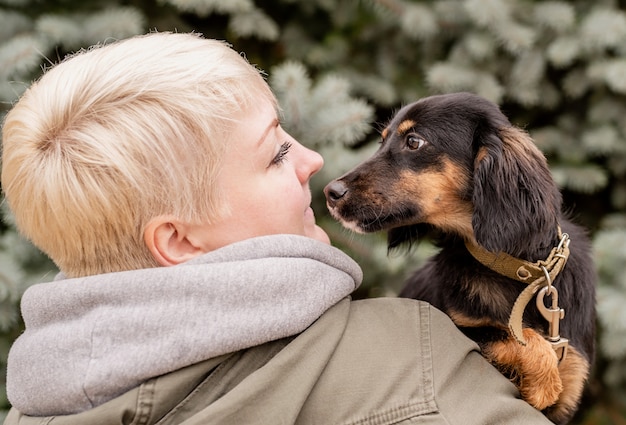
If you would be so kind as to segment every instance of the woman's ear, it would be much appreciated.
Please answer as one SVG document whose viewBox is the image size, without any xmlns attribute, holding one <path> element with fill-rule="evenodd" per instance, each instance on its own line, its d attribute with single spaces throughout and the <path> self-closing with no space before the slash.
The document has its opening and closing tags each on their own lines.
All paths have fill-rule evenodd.
<svg viewBox="0 0 626 425">
<path fill-rule="evenodd" d="M 190 235 L 193 226 L 183 223 L 170 216 L 159 216 L 150 220 L 144 231 L 144 241 L 149 250 L 157 263 L 163 266 L 172 266 L 182 263 L 206 252 L 200 245 L 194 242 Z"/>
</svg>

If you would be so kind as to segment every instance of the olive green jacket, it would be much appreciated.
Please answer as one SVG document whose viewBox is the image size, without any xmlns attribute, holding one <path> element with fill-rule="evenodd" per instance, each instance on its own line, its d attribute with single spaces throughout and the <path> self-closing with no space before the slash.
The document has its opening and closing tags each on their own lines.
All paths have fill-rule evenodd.
<svg viewBox="0 0 626 425">
<path fill-rule="evenodd" d="M 538 411 L 519 399 L 515 387 L 481 357 L 475 344 L 463 336 L 444 314 L 422 302 L 400 299 L 385 298 L 359 301 L 343 300 L 330 309 L 305 331 L 299 335 L 211 359 L 150 380 L 118 397 L 95 408 L 73 415 L 41 418 L 23 416 L 13 408 L 4 425 L 80 425 L 139 424 L 143 425 L 268 424 L 414 424 L 550 424 Z"/>
</svg>

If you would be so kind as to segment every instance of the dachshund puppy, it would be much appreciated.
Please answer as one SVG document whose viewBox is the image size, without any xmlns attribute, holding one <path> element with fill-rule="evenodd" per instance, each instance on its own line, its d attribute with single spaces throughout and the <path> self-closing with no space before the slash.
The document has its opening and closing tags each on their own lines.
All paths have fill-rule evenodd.
<svg viewBox="0 0 626 425">
<path fill-rule="evenodd" d="M 595 344 L 595 272 L 590 253 L 590 243 L 585 231 L 567 219 L 561 211 L 562 197 L 551 176 L 546 160 L 527 133 L 512 125 L 495 104 L 473 94 L 457 93 L 428 97 L 403 107 L 382 132 L 381 147 L 372 157 L 341 177 L 328 184 L 324 190 L 330 213 L 347 228 L 357 232 L 387 231 L 389 249 L 430 237 L 441 250 L 410 278 L 400 295 L 426 301 L 445 312 L 466 335 L 477 342 L 486 358 L 517 385 L 522 397 L 557 424 L 567 423 L 577 410 L 594 356 Z"/>
</svg>

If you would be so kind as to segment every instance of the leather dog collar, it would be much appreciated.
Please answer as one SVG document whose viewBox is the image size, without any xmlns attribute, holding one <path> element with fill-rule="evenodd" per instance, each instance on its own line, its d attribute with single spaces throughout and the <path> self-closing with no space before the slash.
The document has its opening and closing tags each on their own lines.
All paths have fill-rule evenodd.
<svg viewBox="0 0 626 425">
<path fill-rule="evenodd" d="M 569 256 L 569 235 L 562 232 L 558 226 L 559 245 L 553 248 L 547 258 L 533 263 L 512 256 L 503 252 L 495 253 L 489 251 L 477 244 L 466 241 L 465 245 L 472 256 L 483 265 L 497 273 L 528 285 L 520 294 L 516 300 L 512 309 L 508 325 L 511 333 L 520 344 L 527 345 L 522 333 L 522 321 L 524 311 L 528 303 L 539 290 L 544 287 L 552 288 L 552 283 L 558 274 L 563 268 Z"/>
</svg>

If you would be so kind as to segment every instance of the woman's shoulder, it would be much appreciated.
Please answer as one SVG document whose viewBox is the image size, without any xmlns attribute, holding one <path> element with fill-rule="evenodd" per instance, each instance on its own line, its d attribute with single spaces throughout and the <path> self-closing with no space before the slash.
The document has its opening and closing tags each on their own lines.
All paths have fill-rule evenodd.
<svg viewBox="0 0 626 425">
<path fill-rule="evenodd" d="M 410 337 L 407 341 L 416 344 L 423 344 L 434 339 L 429 336 L 438 335 L 435 339 L 452 340 L 445 343 L 454 343 L 461 349 L 476 350 L 478 347 L 461 333 L 448 316 L 427 302 L 405 298 L 382 297 L 351 301 L 350 308 L 349 323 L 354 330 L 358 330 L 366 334 L 380 333 L 390 338 L 396 337 L 406 339 Z M 332 310 L 327 313 L 332 314 Z"/>
</svg>

